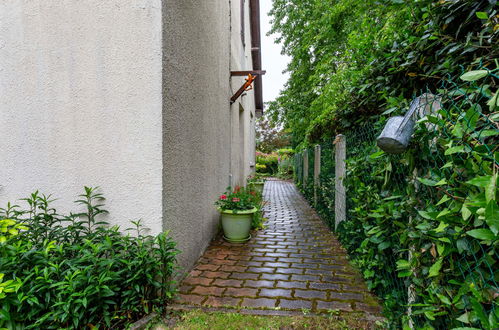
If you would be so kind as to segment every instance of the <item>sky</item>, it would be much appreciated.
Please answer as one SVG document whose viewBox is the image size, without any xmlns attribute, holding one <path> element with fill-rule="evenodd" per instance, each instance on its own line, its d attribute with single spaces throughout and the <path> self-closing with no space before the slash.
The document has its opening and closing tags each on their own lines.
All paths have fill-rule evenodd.
<svg viewBox="0 0 499 330">
<path fill-rule="evenodd" d="M 279 91 L 281 90 L 288 79 L 289 75 L 282 73 L 289 62 L 289 57 L 281 55 L 281 46 L 274 43 L 275 36 L 266 36 L 271 27 L 270 21 L 271 19 L 268 14 L 272 7 L 272 0 L 260 0 L 262 43 L 262 69 L 267 71 L 266 75 L 263 78 L 263 96 L 264 102 L 272 101 L 279 95 Z"/>
</svg>

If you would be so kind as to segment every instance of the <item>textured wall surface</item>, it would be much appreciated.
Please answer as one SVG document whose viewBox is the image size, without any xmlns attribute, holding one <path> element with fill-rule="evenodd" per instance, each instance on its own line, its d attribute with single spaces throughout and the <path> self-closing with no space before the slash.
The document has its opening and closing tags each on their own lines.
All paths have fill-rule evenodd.
<svg viewBox="0 0 499 330">
<path fill-rule="evenodd" d="M 230 78 L 230 69 L 251 69 L 251 58 L 244 55 L 247 51 L 238 46 L 241 42 L 239 31 L 240 18 L 239 1 L 232 1 L 232 7 L 228 0 L 210 0 L 206 1 L 190 0 L 165 0 L 164 5 L 164 77 L 164 113 L 163 118 L 165 142 L 164 147 L 164 228 L 172 232 L 182 253 L 179 257 L 181 265 L 187 268 L 197 260 L 218 230 L 220 216 L 212 204 L 231 182 L 242 182 L 244 173 L 249 171 L 249 162 L 243 163 L 244 159 L 250 159 L 254 153 L 250 148 L 251 143 L 247 140 L 251 135 L 250 122 L 252 91 L 230 107 L 229 98 L 245 80 L 241 78 Z M 249 99 L 245 109 L 240 120 L 240 101 Z M 245 140 L 241 141 L 241 126 L 245 126 Z M 245 149 L 247 154 L 244 158 L 241 152 L 243 143 L 248 145 Z M 247 34 L 247 48 L 250 40 L 248 25 Z"/>
<path fill-rule="evenodd" d="M 82 1 L 10 0 L 0 2 L 0 126 L 2 130 L 0 141 L 0 206 L 25 196 L 36 189 L 60 199 L 54 203 L 64 212 L 74 207 L 72 203 L 83 190 L 83 185 L 100 186 L 107 199 L 107 208 L 110 212 L 109 220 L 125 229 L 130 219 L 142 218 L 155 233 L 162 231 L 162 149 L 161 0 L 88 0 Z"/>
<path fill-rule="evenodd" d="M 251 171 L 250 164 L 254 158 L 254 95 L 250 90 L 231 106 L 228 99 L 245 82 L 243 77 L 230 78 L 230 70 L 251 70 L 249 1 L 245 1 L 246 47 L 242 46 L 240 1 L 218 0 L 96 0 L 74 1 L 13 0 L 0 2 L 0 126 L 2 130 L 0 141 L 0 206 L 24 196 L 37 189 L 60 199 L 55 204 L 62 212 L 68 212 L 84 185 L 100 186 L 107 199 L 110 222 L 127 228 L 129 220 L 141 218 L 154 234 L 169 229 L 181 249 L 180 264 L 187 269 L 195 262 L 218 230 L 219 216 L 212 202 L 231 184 L 241 184 Z"/>
</svg>

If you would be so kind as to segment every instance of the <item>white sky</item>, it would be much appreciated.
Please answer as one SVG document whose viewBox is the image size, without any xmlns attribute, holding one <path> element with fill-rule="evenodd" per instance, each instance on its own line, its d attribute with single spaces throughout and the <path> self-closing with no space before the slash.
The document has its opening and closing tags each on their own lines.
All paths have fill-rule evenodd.
<svg viewBox="0 0 499 330">
<path fill-rule="evenodd" d="M 266 75 L 263 78 L 263 98 L 264 102 L 272 101 L 279 95 L 279 91 L 281 90 L 288 79 L 289 75 L 282 73 L 286 68 L 289 61 L 289 57 L 281 55 L 281 46 L 274 43 L 274 36 L 267 37 L 267 32 L 271 29 L 270 18 L 268 14 L 272 7 L 272 0 L 260 0 L 262 39 L 262 69 L 267 71 Z"/>
</svg>

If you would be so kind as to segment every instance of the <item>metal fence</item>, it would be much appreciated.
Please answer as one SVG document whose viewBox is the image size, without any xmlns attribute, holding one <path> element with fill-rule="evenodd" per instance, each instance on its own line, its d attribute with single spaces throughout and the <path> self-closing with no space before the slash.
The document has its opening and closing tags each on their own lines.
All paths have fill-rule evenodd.
<svg viewBox="0 0 499 330">
<path fill-rule="evenodd" d="M 390 155 L 382 152 L 376 145 L 376 140 L 386 122 L 386 118 L 360 126 L 333 140 L 295 154 L 295 181 L 322 217 L 336 233 L 349 252 L 353 261 L 361 270 L 368 285 L 380 298 L 392 327 L 407 326 L 411 328 L 431 327 L 435 328 L 470 327 L 487 329 L 496 327 L 498 318 L 499 272 L 497 253 L 499 222 L 496 197 L 499 162 L 499 116 L 488 84 L 443 82 L 438 89 L 439 107 L 429 112 L 416 114 L 416 130 L 407 151 L 399 155 Z M 346 174 L 338 176 L 342 168 L 346 164 Z M 496 81 L 498 77 L 489 72 L 489 78 Z M 345 148 L 346 143 L 346 155 L 342 157 L 341 148 Z M 321 160 L 314 169 L 314 160 Z"/>
</svg>

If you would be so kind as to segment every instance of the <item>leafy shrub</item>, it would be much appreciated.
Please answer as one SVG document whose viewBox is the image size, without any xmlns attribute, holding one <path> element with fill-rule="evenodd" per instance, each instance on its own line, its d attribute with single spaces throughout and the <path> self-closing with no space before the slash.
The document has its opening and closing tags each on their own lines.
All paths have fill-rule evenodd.
<svg viewBox="0 0 499 330">
<path fill-rule="evenodd" d="M 439 328 L 468 327 L 490 329 L 495 328 L 499 320 L 499 298 L 497 287 L 499 272 L 497 247 L 499 242 L 499 207 L 497 201 L 497 191 L 499 167 L 497 149 L 499 133 L 497 126 L 499 115 L 496 111 L 499 106 L 490 88 L 496 78 L 492 71 L 475 71 L 462 77 L 468 80 L 482 79 L 480 84 L 471 83 L 440 90 L 443 109 L 420 120 L 407 151 L 401 155 L 388 155 L 378 149 L 374 140 L 384 120 L 376 122 L 376 129 L 371 129 L 368 136 L 351 134 L 348 138 L 347 174 L 345 183 L 347 188 L 348 220 L 341 223 L 338 232 L 340 240 L 362 272 L 369 287 L 381 297 L 385 307 L 384 311 L 395 327 L 408 326 L 411 322 L 419 328 Z M 326 162 L 321 169 L 320 206 L 318 210 L 330 221 L 334 219 L 334 177 L 334 165 Z M 312 198 L 307 186 L 303 187 L 307 197 Z M 411 301 L 408 291 L 416 297 Z M 408 312 L 409 302 L 412 312 Z"/>
<path fill-rule="evenodd" d="M 259 152 L 257 152 L 256 155 L 257 168 L 258 170 L 258 165 L 265 165 L 266 170 L 269 175 L 273 175 L 277 173 L 278 169 L 278 160 L 279 156 L 275 153 L 268 154 Z"/>
<path fill-rule="evenodd" d="M 103 208 L 104 197 L 93 188 L 85 187 L 85 192 L 76 203 L 85 207 L 86 212 L 61 216 L 51 206 L 51 198 L 36 192 L 24 200 L 30 206 L 27 210 L 9 203 L 6 208 L 0 210 L 0 223 L 13 220 L 20 225 L 18 232 L 0 244 L 0 266 L 6 280 L 17 285 L 1 302 L 0 317 L 0 327 L 15 328 L 40 328 L 44 329 L 97 327 L 108 328 L 121 327 L 156 309 L 162 309 L 174 292 L 172 276 L 174 275 L 176 254 L 175 244 L 165 232 L 155 237 L 145 235 L 140 221 L 133 222 L 134 228 L 126 235 L 122 234 L 117 226 L 109 227 L 99 217 L 106 212 Z"/>
<path fill-rule="evenodd" d="M 262 164 L 258 164 L 257 162 L 256 167 L 256 172 L 262 174 L 267 173 L 267 166 Z"/>
</svg>

